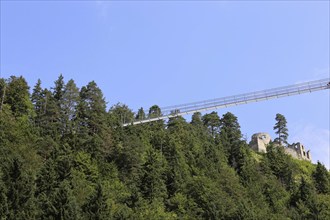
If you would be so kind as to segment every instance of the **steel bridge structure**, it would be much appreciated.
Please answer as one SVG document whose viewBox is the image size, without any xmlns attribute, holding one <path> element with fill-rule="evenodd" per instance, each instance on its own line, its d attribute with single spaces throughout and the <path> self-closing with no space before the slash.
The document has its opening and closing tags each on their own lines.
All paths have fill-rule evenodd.
<svg viewBox="0 0 330 220">
<path fill-rule="evenodd" d="M 191 114 L 198 112 L 208 111 L 233 106 L 268 100 L 290 96 L 330 89 L 330 78 L 326 78 L 318 80 L 305 82 L 292 85 L 263 90 L 261 91 L 247 93 L 231 96 L 190 103 L 165 107 L 161 108 L 161 115 L 154 117 L 148 117 L 144 119 L 140 120 L 136 120 L 129 123 L 124 123 L 123 126 L 134 125 L 146 123 L 154 121 L 163 120 L 175 117 L 180 116 Z"/>
</svg>

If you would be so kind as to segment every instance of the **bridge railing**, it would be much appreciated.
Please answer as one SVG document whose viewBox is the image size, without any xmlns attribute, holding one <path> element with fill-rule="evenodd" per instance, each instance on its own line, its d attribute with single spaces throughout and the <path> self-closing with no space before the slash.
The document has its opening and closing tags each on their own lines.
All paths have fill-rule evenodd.
<svg viewBox="0 0 330 220">
<path fill-rule="evenodd" d="M 238 105 L 278 98 L 295 95 L 327 89 L 330 89 L 330 81 L 329 77 L 324 79 L 318 80 L 300 83 L 292 85 L 286 86 L 270 89 L 236 95 L 202 101 L 170 106 L 166 107 L 160 107 L 162 115 L 151 118 L 147 118 L 142 120 L 138 120 L 128 123 L 122 125 L 125 126 L 132 124 L 139 124 L 154 121 L 166 119 L 179 116 L 201 111 L 206 111 Z"/>
</svg>

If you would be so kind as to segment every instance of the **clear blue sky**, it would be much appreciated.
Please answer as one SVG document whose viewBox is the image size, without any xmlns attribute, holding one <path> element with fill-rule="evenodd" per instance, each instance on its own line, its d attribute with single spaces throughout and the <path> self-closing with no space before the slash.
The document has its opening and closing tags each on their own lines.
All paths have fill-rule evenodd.
<svg viewBox="0 0 330 220">
<path fill-rule="evenodd" d="M 147 108 L 154 104 L 165 106 L 190 102 L 276 87 L 304 81 L 329 77 L 329 1 L 243 1 L 225 2 L 179 1 L 142 2 L 62 1 L 1 1 L 1 76 L 6 78 L 12 75 L 23 75 L 32 87 L 40 77 L 44 87 L 50 88 L 61 72 L 67 81 L 72 77 L 80 87 L 92 80 L 96 81 L 104 93 L 109 107 L 118 102 L 126 103 L 133 111 L 142 106 Z M 289 142 L 301 141 L 311 151 L 314 162 L 319 159 L 329 168 L 329 90 L 315 93 L 218 110 L 220 115 L 230 110 L 238 117 L 243 134 L 250 138 L 254 132 L 268 132 L 274 137 L 273 128 L 276 112 L 286 116 L 290 135 Z"/>
</svg>

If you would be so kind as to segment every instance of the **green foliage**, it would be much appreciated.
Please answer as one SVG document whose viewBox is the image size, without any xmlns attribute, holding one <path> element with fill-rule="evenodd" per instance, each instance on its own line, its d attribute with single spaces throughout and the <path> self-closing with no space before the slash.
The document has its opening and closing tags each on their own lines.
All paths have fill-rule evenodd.
<svg viewBox="0 0 330 220">
<path fill-rule="evenodd" d="M 323 164 L 321 164 L 318 160 L 316 168 L 312 175 L 314 181 L 315 187 L 319 194 L 320 193 L 325 194 L 330 193 L 330 177 L 329 173 Z"/>
<path fill-rule="evenodd" d="M 96 220 L 104 219 L 108 219 L 111 214 L 110 209 L 106 201 L 107 199 L 104 194 L 104 192 L 103 188 L 101 184 L 97 184 L 95 193 L 91 195 L 89 199 L 87 199 L 87 203 L 82 207 L 83 211 L 88 219 L 98 219 Z"/>
<path fill-rule="evenodd" d="M 157 105 L 150 107 L 147 117 L 142 107 L 136 115 L 125 104 L 116 104 L 106 113 L 106 104 L 102 92 L 95 82 L 91 82 L 79 89 L 71 79 L 66 84 L 61 74 L 51 90 L 43 88 L 39 79 L 30 98 L 28 85 L 23 77 L 11 77 L 0 81 L 0 219 L 174 219 L 328 219 L 330 214 L 329 171 L 320 163 L 314 165 L 306 161 L 296 160 L 285 154 L 283 147 L 275 143 L 269 145 L 266 154 L 254 153 L 242 138 L 240 127 L 236 116 L 229 112 L 220 118 L 216 112 L 203 115 L 195 112 L 190 123 L 180 116 L 171 119 L 166 122 L 162 120 L 134 126 L 122 127 L 122 123 L 128 123 L 135 119 L 155 118 L 162 115 L 161 110 Z M 287 136 L 286 123 L 284 116 L 278 115 L 276 127 L 279 135 L 277 142 L 284 144 Z"/>
<path fill-rule="evenodd" d="M 273 129 L 274 129 L 276 134 L 278 134 L 278 137 L 274 139 L 274 142 L 276 142 L 281 145 L 284 144 L 288 144 L 287 142 L 288 134 L 287 123 L 286 118 L 282 115 L 278 113 L 277 115 L 276 113 L 276 119 L 275 117 L 276 123 Z"/>
<path fill-rule="evenodd" d="M 21 76 L 19 77 L 11 76 L 7 81 L 5 84 L 2 80 L 1 91 L 2 96 L 1 103 L 2 101 L 1 108 L 3 104 L 7 104 L 10 106 L 11 110 L 15 116 L 19 117 L 25 115 L 31 116 L 33 107 L 30 99 L 29 88 L 29 87 L 25 79 Z"/>
<path fill-rule="evenodd" d="M 205 114 L 202 118 L 202 120 L 204 124 L 209 130 L 213 137 L 217 131 L 218 132 L 220 125 L 220 119 L 217 113 L 213 111 L 213 112 L 209 114 Z"/>
<path fill-rule="evenodd" d="M 37 125 L 40 125 L 41 116 L 43 112 L 44 106 L 43 107 L 44 102 L 43 97 L 41 84 L 41 80 L 39 78 L 37 82 L 37 83 L 33 89 L 33 92 L 31 96 L 31 100 L 34 107 L 34 109 L 36 114 L 35 119 L 35 121 Z"/>
<path fill-rule="evenodd" d="M 294 173 L 297 168 L 296 167 L 289 155 L 285 154 L 284 149 L 282 146 L 275 147 L 273 143 L 272 143 L 267 146 L 267 152 L 262 165 L 263 165 L 264 168 L 266 173 L 275 175 L 279 180 L 287 189 L 291 189 L 292 186 L 293 188 L 294 180 Z"/>
<path fill-rule="evenodd" d="M 122 124 L 128 123 L 133 121 L 134 115 L 132 111 L 127 107 L 129 106 L 119 103 L 110 108 L 109 114 L 108 121 L 111 127 L 118 127 L 122 126 Z M 137 117 L 141 117 L 144 118 L 145 116 L 143 110 L 144 109 L 140 109 L 138 114 Z"/>
<path fill-rule="evenodd" d="M 89 153 L 94 157 L 107 157 L 109 153 L 109 149 L 111 144 L 110 134 L 110 130 L 107 126 L 106 104 L 103 95 L 102 91 L 99 89 L 94 81 L 85 86 L 81 88 L 79 98 L 80 96 L 79 102 L 77 106 L 77 110 L 75 119 L 75 123 L 77 124 L 76 140 L 77 140 L 74 144 L 76 149 L 85 151 Z"/>
<path fill-rule="evenodd" d="M 225 114 L 224 114 L 222 119 L 220 121 L 221 128 L 220 129 L 220 142 L 221 142 L 228 157 L 228 163 L 238 171 L 244 160 L 244 155 L 242 148 L 245 148 L 244 144 L 241 140 L 242 135 L 240 130 L 240 126 L 239 124 L 236 116 L 229 112 Z"/>
<path fill-rule="evenodd" d="M 159 106 L 155 105 L 154 104 L 151 108 L 150 106 L 149 112 L 149 116 L 147 117 L 152 118 L 153 118 L 161 116 L 161 110 Z"/>
<path fill-rule="evenodd" d="M 155 200 L 157 200 L 164 201 L 162 200 L 166 197 L 165 176 L 165 166 L 166 166 L 165 162 L 162 158 L 162 157 L 158 152 L 153 149 L 150 149 L 147 153 L 146 158 L 146 162 L 143 164 L 141 181 L 140 184 L 141 192 L 143 196 L 147 201 L 151 202 Z"/>
<path fill-rule="evenodd" d="M 4 100 L 6 96 L 7 84 L 5 79 L 4 78 L 0 78 L 0 111 L 1 113 L 4 104 Z"/>
<path fill-rule="evenodd" d="M 192 116 L 191 124 L 195 126 L 202 126 L 203 124 L 202 118 L 202 114 L 199 112 L 195 112 Z"/>
<path fill-rule="evenodd" d="M 140 108 L 138 111 L 137 115 L 136 115 L 135 119 L 140 120 L 144 120 L 146 117 L 145 113 L 143 109 L 144 108 Z"/>
<path fill-rule="evenodd" d="M 60 120 L 61 122 L 61 133 L 63 137 L 68 139 L 69 142 L 73 137 L 77 129 L 77 128 L 74 118 L 75 120 L 77 112 L 77 108 L 79 101 L 79 90 L 74 82 L 71 78 L 65 86 L 63 91 L 62 100 L 59 104 L 61 111 L 61 116 L 62 116 Z"/>
</svg>

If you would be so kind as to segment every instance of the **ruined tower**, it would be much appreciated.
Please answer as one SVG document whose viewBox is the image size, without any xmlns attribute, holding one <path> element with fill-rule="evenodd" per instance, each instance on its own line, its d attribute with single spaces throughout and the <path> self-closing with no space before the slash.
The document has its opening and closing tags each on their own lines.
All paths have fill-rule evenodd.
<svg viewBox="0 0 330 220">
<path fill-rule="evenodd" d="M 252 136 L 251 140 L 249 144 L 252 149 L 259 152 L 263 152 L 266 153 L 266 146 L 270 143 L 271 139 L 270 135 L 267 133 L 257 133 L 253 135 Z"/>
</svg>

